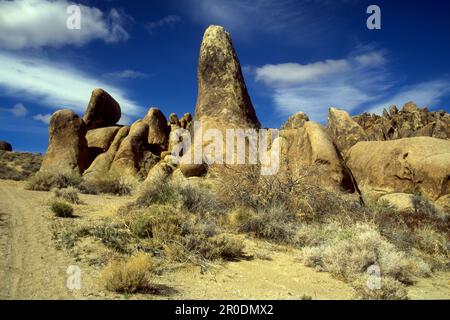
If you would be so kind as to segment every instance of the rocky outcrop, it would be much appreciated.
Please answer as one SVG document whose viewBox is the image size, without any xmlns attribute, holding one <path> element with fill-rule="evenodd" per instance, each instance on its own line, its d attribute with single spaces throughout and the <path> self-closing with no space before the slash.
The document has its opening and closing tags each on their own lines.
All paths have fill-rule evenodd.
<svg viewBox="0 0 450 320">
<path fill-rule="evenodd" d="M 194 120 L 210 121 L 212 126 L 218 126 L 222 125 L 243 128 L 259 128 L 260 124 L 247 91 L 239 62 L 229 34 L 223 27 L 217 26 L 209 26 L 205 32 L 201 46 L 198 68 L 198 94 Z"/>
<path fill-rule="evenodd" d="M 197 177 L 204 176 L 207 172 L 207 168 L 206 164 L 185 164 L 181 163 L 179 167 L 184 177 L 188 178 L 191 177 Z"/>
<path fill-rule="evenodd" d="M 156 155 L 151 152 L 148 142 L 149 125 L 142 120 L 138 120 L 131 126 L 129 134 L 122 142 L 115 156 L 111 166 L 111 171 L 125 175 L 129 175 L 138 178 L 145 178 L 147 175 L 150 168 L 156 164 L 159 159 Z"/>
<path fill-rule="evenodd" d="M 346 164 L 353 174 L 361 191 L 367 195 L 377 196 L 387 193 L 408 193 L 419 192 L 432 200 L 436 200 L 450 193 L 450 141 L 446 140 L 427 137 L 415 137 L 390 141 L 368 142 L 359 142 L 348 151 L 346 159 Z"/>
<path fill-rule="evenodd" d="M 0 149 L 1 151 L 5 151 L 12 152 L 12 148 L 11 144 L 5 141 L 0 141 Z"/>
<path fill-rule="evenodd" d="M 278 142 L 280 146 L 280 156 L 281 170 L 286 170 L 295 177 L 303 175 L 305 167 L 312 166 L 316 166 L 320 167 L 320 183 L 325 186 L 337 189 L 353 190 L 354 188 L 348 173 L 345 168 L 334 146 L 331 138 L 324 127 L 314 122 L 306 122 L 302 128 L 297 129 L 281 130 Z"/>
<path fill-rule="evenodd" d="M 402 211 L 414 211 L 413 199 L 413 195 L 412 194 L 402 193 L 390 193 L 392 194 L 387 194 L 382 196 L 378 199 L 378 203 L 379 203 L 385 202 L 386 203 L 397 210 Z"/>
<path fill-rule="evenodd" d="M 328 130 L 334 143 L 342 156 L 345 156 L 346 152 L 355 144 L 360 141 L 364 141 L 368 140 L 367 135 L 360 125 L 355 122 L 346 111 L 334 108 L 330 108 L 328 115 Z"/>
<path fill-rule="evenodd" d="M 102 89 L 98 88 L 93 90 L 87 109 L 83 117 L 83 119 L 86 124 L 88 130 L 110 126 L 114 126 L 120 120 L 121 116 L 121 111 L 119 103 L 105 91 Z"/>
<path fill-rule="evenodd" d="M 288 118 L 287 122 L 282 125 L 282 129 L 297 129 L 303 127 L 304 124 L 308 121 L 309 121 L 309 118 L 306 113 L 302 112 L 298 112 Z"/>
<path fill-rule="evenodd" d="M 142 121 L 148 125 L 148 137 L 147 141 L 151 149 L 155 154 L 159 154 L 163 151 L 168 149 L 169 140 L 170 128 L 167 124 L 166 116 L 157 108 L 150 108 L 146 116 Z"/>
<path fill-rule="evenodd" d="M 431 112 L 426 108 L 420 109 L 412 102 L 407 102 L 399 112 L 396 106 L 391 106 L 389 114 L 385 109 L 382 116 L 366 113 L 352 118 L 365 130 L 369 140 L 374 141 L 379 141 L 399 139 L 408 137 L 423 136 L 433 137 L 441 139 L 450 139 L 450 114 L 443 112 Z"/>
<path fill-rule="evenodd" d="M 108 127 L 89 130 L 86 135 L 86 139 L 89 147 L 90 163 L 99 155 L 107 151 L 108 150 L 116 135 L 120 128 L 119 126 L 111 126 L 113 127 Z"/>
<path fill-rule="evenodd" d="M 130 129 L 127 125 L 119 129 L 107 151 L 97 156 L 88 169 L 84 173 L 85 176 L 92 176 L 97 174 L 104 175 L 108 173 L 111 167 L 113 161 L 118 151 L 123 140 L 128 136 Z"/>
<path fill-rule="evenodd" d="M 89 164 L 89 154 L 88 145 L 86 139 L 86 125 L 82 119 L 75 113 L 71 110 L 65 109 L 57 111 L 53 114 L 50 121 L 49 136 L 49 145 L 45 154 L 41 167 L 41 171 L 48 171 L 78 174 L 82 174 Z"/>
</svg>

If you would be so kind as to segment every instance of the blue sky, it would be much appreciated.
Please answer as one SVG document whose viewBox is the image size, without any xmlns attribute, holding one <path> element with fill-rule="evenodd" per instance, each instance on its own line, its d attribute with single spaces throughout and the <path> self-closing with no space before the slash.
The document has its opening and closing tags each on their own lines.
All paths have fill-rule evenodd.
<svg viewBox="0 0 450 320">
<path fill-rule="evenodd" d="M 424 1 L 290 0 L 228 0 L 78 1 L 82 11 L 80 31 L 66 29 L 67 7 L 74 2 L 37 0 L 0 0 L 0 139 L 11 142 L 15 150 L 44 152 L 48 142 L 48 118 L 56 109 L 71 108 L 81 115 L 85 110 L 92 88 L 100 86 L 108 90 L 121 103 L 123 114 L 122 123 L 130 123 L 144 116 L 149 107 L 157 106 L 167 115 L 173 112 L 180 114 L 194 111 L 197 92 L 196 74 L 199 50 L 203 32 L 209 24 L 221 24 L 230 32 L 242 66 L 250 95 L 261 123 L 266 127 L 278 127 L 294 112 L 305 111 L 313 120 L 324 123 L 329 106 L 344 108 L 354 115 L 364 111 L 377 112 L 392 104 L 402 105 L 411 99 L 421 106 L 450 111 L 450 2 L 444 0 Z M 375 4 L 381 8 L 381 30 L 370 30 L 366 28 L 367 6 Z"/>
</svg>

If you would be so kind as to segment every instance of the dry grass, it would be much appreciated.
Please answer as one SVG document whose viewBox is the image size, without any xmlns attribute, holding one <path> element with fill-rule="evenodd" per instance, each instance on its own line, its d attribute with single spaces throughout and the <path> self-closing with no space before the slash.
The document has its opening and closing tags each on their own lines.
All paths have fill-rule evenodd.
<svg viewBox="0 0 450 320">
<path fill-rule="evenodd" d="M 59 189 L 54 189 L 53 192 L 53 197 L 56 199 L 60 199 L 68 202 L 74 204 L 80 204 L 82 203 L 80 199 L 79 198 L 78 189 L 71 187 L 67 187 L 69 188 Z"/>
<path fill-rule="evenodd" d="M 137 180 L 132 177 L 120 175 L 119 173 L 109 172 L 108 173 L 99 175 L 83 179 L 78 188 L 84 193 L 89 194 L 110 194 L 122 196 L 125 195 L 130 195 L 137 186 Z"/>
<path fill-rule="evenodd" d="M 150 257 L 144 253 L 139 253 L 124 261 L 112 261 L 102 272 L 101 279 L 107 290 L 119 293 L 133 294 L 138 293 L 154 293 L 157 287 L 153 284 L 151 271 L 152 269 L 152 265 Z"/>
<path fill-rule="evenodd" d="M 26 189 L 30 190 L 41 191 L 49 191 L 54 188 L 78 187 L 81 181 L 81 176 L 75 174 L 69 173 L 57 173 L 46 171 L 38 171 L 35 175 L 30 177 L 27 182 Z"/>
</svg>

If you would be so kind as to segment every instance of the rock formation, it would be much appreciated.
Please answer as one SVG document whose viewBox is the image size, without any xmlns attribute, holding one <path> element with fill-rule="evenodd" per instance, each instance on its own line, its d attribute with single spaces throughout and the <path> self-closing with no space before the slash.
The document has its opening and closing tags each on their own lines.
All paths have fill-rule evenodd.
<svg viewBox="0 0 450 320">
<path fill-rule="evenodd" d="M 375 196 L 387 193 L 410 193 L 419 192 L 432 200 L 436 200 L 450 193 L 450 141 L 446 140 L 427 137 L 415 137 L 389 141 L 382 141 L 360 142 L 353 146 L 347 153 L 346 164 L 353 174 L 361 191 L 367 195 Z"/>
<path fill-rule="evenodd" d="M 355 122 L 346 111 L 334 108 L 330 108 L 328 116 L 328 129 L 332 139 L 337 148 L 343 157 L 346 153 L 354 144 L 360 141 L 364 141 L 368 140 L 367 135 L 360 125 Z"/>
<path fill-rule="evenodd" d="M 154 153 L 159 154 L 163 151 L 168 149 L 170 129 L 167 125 L 167 120 L 163 113 L 157 108 L 150 108 L 146 116 L 142 121 L 148 125 L 148 139 L 147 141 Z"/>
<path fill-rule="evenodd" d="M 382 116 L 366 113 L 352 118 L 365 130 L 369 140 L 374 141 L 392 140 L 409 137 L 422 136 L 426 136 L 444 139 L 450 139 L 450 114 L 443 112 L 431 112 L 426 108 L 420 109 L 412 102 L 407 102 L 400 112 L 395 105 L 390 107 L 390 113 L 384 112 Z"/>
<path fill-rule="evenodd" d="M 102 89 L 98 88 L 93 90 L 87 109 L 83 117 L 83 119 L 86 124 L 88 130 L 93 129 L 111 126 L 114 126 L 120 120 L 121 116 L 121 111 L 120 106 L 116 100 L 112 97 L 105 91 Z"/>
<path fill-rule="evenodd" d="M 12 148 L 11 144 L 5 141 L 0 141 L 0 149 L 1 151 L 5 151 L 12 152 Z"/>
<path fill-rule="evenodd" d="M 259 128 L 260 124 L 248 94 L 237 55 L 234 48 L 229 34 L 223 27 L 217 26 L 209 26 L 205 32 L 201 46 L 198 68 L 198 95 L 194 119 L 209 122 L 216 127 L 222 126 L 242 128 Z"/>
<path fill-rule="evenodd" d="M 130 126 L 121 127 L 115 136 L 113 141 L 107 151 L 97 156 L 88 169 L 84 173 L 85 176 L 93 176 L 98 174 L 101 175 L 106 175 L 110 170 L 113 161 L 119 149 L 122 142 L 128 135 L 130 130 Z"/>
<path fill-rule="evenodd" d="M 309 121 L 309 118 L 306 113 L 302 112 L 298 112 L 288 118 L 287 122 L 283 124 L 282 129 L 297 129 L 302 127 L 305 123 L 305 122 Z"/>
<path fill-rule="evenodd" d="M 89 166 L 89 154 L 88 145 L 86 139 L 86 125 L 82 119 L 71 110 L 65 109 L 57 111 L 53 114 L 50 121 L 49 136 L 49 145 L 44 157 L 41 167 L 42 170 L 75 174 L 81 174 Z"/>
<path fill-rule="evenodd" d="M 112 126 L 110 127 L 100 128 L 87 131 L 86 138 L 88 145 L 89 149 L 90 163 L 99 155 L 107 151 L 108 150 L 116 135 L 120 128 L 119 126 Z"/>
</svg>

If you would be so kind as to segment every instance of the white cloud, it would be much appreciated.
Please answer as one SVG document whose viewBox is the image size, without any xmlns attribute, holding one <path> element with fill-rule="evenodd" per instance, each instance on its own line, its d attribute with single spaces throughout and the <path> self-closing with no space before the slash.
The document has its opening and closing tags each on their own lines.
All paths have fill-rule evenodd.
<svg viewBox="0 0 450 320">
<path fill-rule="evenodd" d="M 34 118 L 32 119 L 43 122 L 45 124 L 49 124 L 50 122 L 51 116 L 53 115 L 49 114 L 44 114 L 46 115 L 40 114 L 38 114 L 32 117 Z"/>
<path fill-rule="evenodd" d="M 143 114 L 144 110 L 133 101 L 127 98 L 123 90 L 95 78 L 69 65 L 61 65 L 57 63 L 39 58 L 14 55 L 0 51 L 0 87 L 3 92 L 11 96 L 18 96 L 54 109 L 69 108 L 82 113 L 84 112 L 90 97 L 91 92 L 94 88 L 101 87 L 107 91 L 120 103 L 123 114 L 131 116 L 138 116 Z"/>
<path fill-rule="evenodd" d="M 351 67 L 347 60 L 327 60 L 323 62 L 319 62 L 303 65 L 296 63 L 289 63 L 274 65 L 269 64 L 257 69 L 256 72 L 256 81 L 262 81 L 268 85 L 281 86 L 286 86 L 314 81 L 318 80 L 322 77 L 331 75 L 337 73 L 346 71 Z"/>
<path fill-rule="evenodd" d="M 79 4 L 81 11 L 81 28 L 78 30 L 67 29 L 66 22 L 70 15 L 67 12 L 67 7 L 74 3 L 63 0 L 58 1 L 40 0 L 14 0 L 12 1 L 0 0 L 0 47 L 11 49 L 38 48 L 47 46 L 52 47 L 60 47 L 66 45 L 83 45 L 93 40 L 99 39 L 109 42 L 115 42 L 125 40 L 129 37 L 123 26 L 127 17 L 120 13 L 115 9 L 111 9 L 107 14 L 94 7 L 91 7 Z"/>
<path fill-rule="evenodd" d="M 285 116 L 296 112 L 303 111 L 307 113 L 312 120 L 323 122 L 327 119 L 328 108 L 332 106 L 343 108 L 349 111 L 355 110 L 363 104 L 375 101 L 390 87 L 389 75 L 385 69 L 386 60 L 383 53 L 375 51 L 370 53 L 365 52 L 355 56 L 351 56 L 346 59 L 328 60 L 308 64 L 288 63 L 276 65 L 266 65 L 256 69 L 256 80 L 264 83 L 270 88 L 276 106 Z"/>
<path fill-rule="evenodd" d="M 156 21 L 148 22 L 145 27 L 147 31 L 150 35 L 154 33 L 156 29 L 166 26 L 173 28 L 176 24 L 181 22 L 181 18 L 179 16 L 175 15 L 169 15 L 161 19 Z"/>
<path fill-rule="evenodd" d="M 0 110 L 11 113 L 14 117 L 23 117 L 27 115 L 28 114 L 28 110 L 22 103 L 18 103 L 11 108 L 0 108 Z"/>
<path fill-rule="evenodd" d="M 27 109 L 22 103 L 18 103 L 12 107 L 11 112 L 14 116 L 19 117 L 23 117 L 27 115 L 28 114 L 28 110 Z"/>
<path fill-rule="evenodd" d="M 450 80 L 435 80 L 433 81 L 429 81 L 401 88 L 398 93 L 391 98 L 383 100 L 383 102 L 371 107 L 367 112 L 381 114 L 383 109 L 389 106 L 394 105 L 401 107 L 408 101 L 414 101 L 417 105 L 422 107 L 426 106 L 432 108 L 437 108 L 442 98 L 450 94 Z"/>
<path fill-rule="evenodd" d="M 127 69 L 125 70 L 108 73 L 106 73 L 102 76 L 107 77 L 119 79 L 140 79 L 147 78 L 148 74 L 133 70 Z"/>
</svg>

